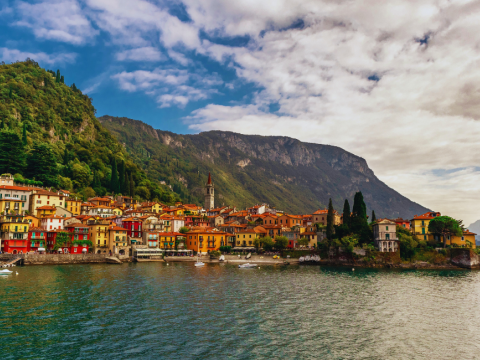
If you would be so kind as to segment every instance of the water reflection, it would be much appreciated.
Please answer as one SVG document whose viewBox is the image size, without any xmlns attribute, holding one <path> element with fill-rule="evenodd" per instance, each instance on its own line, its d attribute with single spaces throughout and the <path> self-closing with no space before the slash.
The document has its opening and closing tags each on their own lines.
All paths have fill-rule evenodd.
<svg viewBox="0 0 480 360">
<path fill-rule="evenodd" d="M 191 263 L 141 263 L 143 264 L 26 267 L 19 268 L 20 276 L 0 277 L 0 353 L 3 359 L 32 358 L 129 358 L 233 358 L 370 359 L 448 359 L 452 358 L 475 359 L 478 352 L 480 318 L 476 310 L 479 304 L 479 271 L 387 270 L 340 267 L 294 266 L 263 266 L 259 269 L 241 269 L 231 264 L 213 265 L 197 268 Z"/>
</svg>

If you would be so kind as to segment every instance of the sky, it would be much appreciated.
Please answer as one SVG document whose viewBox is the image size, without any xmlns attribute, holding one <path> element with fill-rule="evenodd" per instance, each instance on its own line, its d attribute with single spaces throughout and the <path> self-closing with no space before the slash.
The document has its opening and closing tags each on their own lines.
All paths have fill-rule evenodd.
<svg viewBox="0 0 480 360">
<path fill-rule="evenodd" d="M 249 134 L 290 136 L 306 142 L 335 145 L 364 158 L 378 177 L 401 194 L 431 209 L 462 220 L 467 225 L 479 219 L 480 187 L 480 5 L 480 1 L 318 0 L 236 1 L 202 0 L 167 1 L 119 0 L 14 1 L 0 0 L 0 61 L 10 62 L 31 58 L 47 69 L 60 69 L 67 84 L 74 83 L 92 98 L 98 115 L 124 116 L 144 121 L 155 128 L 180 133 L 195 133 L 211 130 L 226 130 Z"/>
</svg>

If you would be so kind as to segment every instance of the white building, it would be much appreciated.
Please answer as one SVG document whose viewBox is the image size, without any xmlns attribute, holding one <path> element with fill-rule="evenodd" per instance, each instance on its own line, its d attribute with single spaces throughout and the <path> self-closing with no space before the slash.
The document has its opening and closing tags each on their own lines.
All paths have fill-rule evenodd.
<svg viewBox="0 0 480 360">
<path fill-rule="evenodd" d="M 373 226 L 373 230 L 374 242 L 379 252 L 395 252 L 399 250 L 399 241 L 396 234 L 396 223 L 393 221 L 388 219 L 384 219 L 376 222 Z"/>
<path fill-rule="evenodd" d="M 98 206 L 94 206 L 89 209 L 88 214 L 89 215 L 94 216 L 98 216 L 104 218 L 111 217 L 115 215 L 113 211 L 113 208 L 106 206 L 100 205 Z"/>
<path fill-rule="evenodd" d="M 56 215 L 52 215 L 40 219 L 40 226 L 42 229 L 49 230 L 63 230 L 64 228 L 64 217 Z"/>
</svg>

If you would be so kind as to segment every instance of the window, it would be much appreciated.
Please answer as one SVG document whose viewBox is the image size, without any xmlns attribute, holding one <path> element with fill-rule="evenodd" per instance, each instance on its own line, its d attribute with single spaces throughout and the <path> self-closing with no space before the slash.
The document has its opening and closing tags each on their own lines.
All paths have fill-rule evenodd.
<svg viewBox="0 0 480 360">
<path fill-rule="evenodd" d="M 461 238 L 462 242 L 463 241 L 465 240 L 463 235 Z"/>
<path fill-rule="evenodd" d="M 425 234 L 425 228 L 422 228 L 422 234 Z"/>
<path fill-rule="evenodd" d="M 425 223 L 423 219 L 422 222 L 422 226 L 425 226 Z"/>
<path fill-rule="evenodd" d="M 387 225 L 386 227 L 386 231 L 390 230 L 389 229 Z"/>
</svg>

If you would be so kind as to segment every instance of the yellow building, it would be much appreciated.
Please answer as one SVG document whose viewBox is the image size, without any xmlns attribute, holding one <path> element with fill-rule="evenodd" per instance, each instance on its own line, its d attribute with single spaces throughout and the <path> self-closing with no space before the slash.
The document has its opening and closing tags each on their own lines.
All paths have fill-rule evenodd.
<svg viewBox="0 0 480 360">
<path fill-rule="evenodd" d="M 37 207 L 38 208 L 46 205 L 56 207 L 56 206 L 65 207 L 65 203 L 66 199 L 62 194 L 45 190 L 35 190 L 33 194 L 30 197 L 30 208 L 29 210 L 30 214 L 36 214 Z"/>
<path fill-rule="evenodd" d="M 36 217 L 38 218 L 42 218 L 52 216 L 56 214 L 56 207 L 47 205 L 39 207 L 36 210 Z"/>
<path fill-rule="evenodd" d="M 109 244 L 109 233 L 110 221 L 100 220 L 94 221 L 88 221 L 87 225 L 89 226 L 90 235 L 90 239 L 92 243 L 92 248 L 94 249 L 94 253 L 105 253 L 110 250 L 111 244 Z"/>
<path fill-rule="evenodd" d="M 143 203 L 140 208 L 141 208 L 142 211 L 157 213 L 161 213 L 163 208 L 165 205 L 158 202 L 145 202 L 147 203 Z"/>
<path fill-rule="evenodd" d="M 122 209 L 119 207 L 114 207 L 112 210 L 114 215 L 118 216 L 122 216 L 123 214 L 123 209 Z"/>
<path fill-rule="evenodd" d="M 475 236 L 477 234 L 470 232 L 468 229 L 464 231 L 462 236 L 451 236 L 447 235 L 446 244 L 452 246 L 452 245 L 456 245 L 459 247 L 470 247 L 473 249 L 477 248 L 476 247 Z M 435 234 L 434 239 L 439 242 L 443 244 L 443 237 Z"/>
<path fill-rule="evenodd" d="M 75 198 L 69 198 L 65 200 L 66 206 L 66 210 L 67 210 L 73 214 L 73 216 L 76 216 L 81 214 L 81 209 L 82 201 Z"/>
<path fill-rule="evenodd" d="M 325 210 L 318 210 L 312 214 L 312 225 L 318 223 L 327 226 L 327 221 L 328 209 L 323 209 Z M 334 212 L 334 225 L 340 225 L 342 222 L 342 215 L 341 217 L 335 209 Z"/>
<path fill-rule="evenodd" d="M 412 234 L 417 236 L 419 240 L 428 241 L 434 241 L 434 235 L 428 232 L 428 228 L 429 222 L 436 217 L 442 216 L 439 212 L 428 212 L 420 216 L 415 215 L 414 218 L 410 221 L 411 225 L 411 230 Z"/>
<path fill-rule="evenodd" d="M 128 248 L 127 229 L 120 227 L 116 225 L 110 225 L 108 229 L 108 239 L 109 249 L 113 254 L 128 255 Z"/>
<path fill-rule="evenodd" d="M 26 215 L 25 217 L 24 215 L 24 220 L 28 221 L 29 225 L 29 228 L 37 228 L 40 226 L 40 222 L 39 218 L 36 217 L 31 215 Z"/>
<path fill-rule="evenodd" d="M 19 213 L 24 209 L 22 205 L 23 205 L 25 201 L 18 198 L 9 197 L 5 197 L 1 199 L 0 200 L 0 213 L 5 214 L 5 212 L 10 213 L 12 212 Z"/>
<path fill-rule="evenodd" d="M 254 229 L 243 229 L 239 231 L 236 235 L 236 239 L 235 246 L 238 247 L 254 247 L 254 242 L 255 238 L 258 238 L 263 236 L 265 234 L 260 231 L 256 230 L 256 229 L 261 227 L 257 227 Z"/>
<path fill-rule="evenodd" d="M 158 232 L 159 238 L 159 248 L 162 249 L 175 249 L 175 245 L 176 241 L 180 238 L 183 239 L 185 235 L 181 233 L 171 232 L 160 232 L 159 234 Z"/>
<path fill-rule="evenodd" d="M 188 250 L 197 251 L 204 254 L 210 251 L 217 250 L 222 246 L 227 246 L 227 240 L 228 234 L 224 232 L 209 230 L 193 230 L 186 233 L 186 246 Z"/>
</svg>

